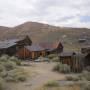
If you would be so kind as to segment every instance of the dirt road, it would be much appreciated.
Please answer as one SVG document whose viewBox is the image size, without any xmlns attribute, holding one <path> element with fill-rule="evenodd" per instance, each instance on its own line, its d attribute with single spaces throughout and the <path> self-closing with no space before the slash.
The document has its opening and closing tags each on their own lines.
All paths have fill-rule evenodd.
<svg viewBox="0 0 90 90">
<path fill-rule="evenodd" d="M 31 78 L 27 78 L 29 79 L 25 82 L 23 83 L 17 83 L 11 84 L 11 85 L 10 89 L 13 90 L 34 90 L 39 87 L 43 85 L 49 81 L 52 80 L 62 80 L 66 77 L 62 74 L 58 74 L 60 73 L 54 72 L 52 70 L 53 68 L 56 63 L 52 63 L 42 62 L 38 63 L 40 62 L 36 63 L 31 63 L 31 66 L 25 67 L 24 68 L 29 71 L 30 70 L 34 71 L 35 72 L 37 73 Z"/>
</svg>

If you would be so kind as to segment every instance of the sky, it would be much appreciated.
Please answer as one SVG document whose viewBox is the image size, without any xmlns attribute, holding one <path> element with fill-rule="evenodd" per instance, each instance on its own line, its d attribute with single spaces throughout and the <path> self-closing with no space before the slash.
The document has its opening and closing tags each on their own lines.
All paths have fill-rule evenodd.
<svg viewBox="0 0 90 90">
<path fill-rule="evenodd" d="M 81 27 L 90 28 L 90 0 L 0 0 L 0 26 L 7 26 L 11 27 L 16 26 L 22 23 L 29 21 L 44 23 L 57 26 L 66 27 Z"/>
</svg>

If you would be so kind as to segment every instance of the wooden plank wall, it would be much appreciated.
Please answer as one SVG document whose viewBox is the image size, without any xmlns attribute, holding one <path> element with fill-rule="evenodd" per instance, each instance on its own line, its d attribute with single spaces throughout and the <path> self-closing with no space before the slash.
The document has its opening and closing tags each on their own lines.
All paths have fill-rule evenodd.
<svg viewBox="0 0 90 90">
<path fill-rule="evenodd" d="M 62 57 L 64 58 L 61 57 L 60 61 L 62 64 L 66 64 L 69 65 L 71 70 L 69 71 L 74 72 L 80 72 L 82 70 L 82 66 L 79 58 L 78 59 L 74 56 L 75 57 Z"/>
</svg>

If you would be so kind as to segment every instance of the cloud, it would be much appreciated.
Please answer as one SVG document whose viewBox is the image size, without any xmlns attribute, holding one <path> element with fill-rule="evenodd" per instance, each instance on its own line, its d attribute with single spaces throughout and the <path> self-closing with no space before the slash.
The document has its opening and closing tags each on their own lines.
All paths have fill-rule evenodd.
<svg viewBox="0 0 90 90">
<path fill-rule="evenodd" d="M 28 21 L 33 21 L 47 23 L 53 25 L 69 27 L 85 27 L 90 28 L 90 0 L 74 0 L 76 1 L 70 0 L 0 0 L 0 25 L 7 26 L 14 26 L 22 23 Z"/>
</svg>

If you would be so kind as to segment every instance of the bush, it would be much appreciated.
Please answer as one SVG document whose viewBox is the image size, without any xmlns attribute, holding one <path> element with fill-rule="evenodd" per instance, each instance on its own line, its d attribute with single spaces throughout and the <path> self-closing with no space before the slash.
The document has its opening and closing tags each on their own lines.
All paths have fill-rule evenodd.
<svg viewBox="0 0 90 90">
<path fill-rule="evenodd" d="M 49 59 L 52 59 L 58 56 L 55 54 L 51 54 L 49 55 L 48 56 Z"/>
<path fill-rule="evenodd" d="M 55 57 L 51 60 L 54 62 L 58 62 L 59 61 L 59 57 L 57 57 L 59 56 Z"/>
<path fill-rule="evenodd" d="M 55 71 L 59 71 L 60 67 L 60 63 L 58 63 L 58 64 L 54 66 L 53 70 Z"/>
<path fill-rule="evenodd" d="M 69 81 L 79 81 L 81 79 L 77 76 L 73 76 L 69 75 L 70 76 L 66 76 L 66 79 Z"/>
<path fill-rule="evenodd" d="M 15 79 L 18 81 L 26 81 L 26 76 L 24 75 L 17 75 Z"/>
<path fill-rule="evenodd" d="M 86 71 L 83 71 L 81 75 L 81 79 L 85 78 L 83 79 L 89 81 L 90 81 L 90 72 Z"/>
<path fill-rule="evenodd" d="M 5 69 L 3 65 L 0 65 L 0 73 L 4 71 Z"/>
<path fill-rule="evenodd" d="M 90 83 L 85 83 L 87 84 L 83 84 L 81 88 L 81 90 L 90 90 Z"/>
<path fill-rule="evenodd" d="M 21 65 L 21 60 L 14 56 L 13 56 L 9 58 L 11 62 L 12 61 L 14 62 L 18 65 Z"/>
<path fill-rule="evenodd" d="M 16 81 L 14 82 L 19 81 L 25 81 L 26 79 L 26 72 L 23 72 L 25 71 L 17 66 L 18 65 L 22 64 L 21 63 L 21 61 L 17 59 L 17 58 L 13 56 L 14 57 L 10 57 L 6 55 L 4 55 L 0 57 L 0 77 L 1 77 L 6 81 Z"/>
<path fill-rule="evenodd" d="M 46 83 L 45 86 L 48 87 L 58 87 L 59 85 L 59 83 L 55 81 L 50 81 Z"/>
<path fill-rule="evenodd" d="M 0 80 L 0 90 L 4 90 L 5 88 L 5 84 L 3 79 L 1 77 Z"/>
<path fill-rule="evenodd" d="M 7 71 L 12 70 L 16 68 L 16 64 L 14 62 L 10 61 L 6 62 L 2 64 L 5 68 Z"/>
<path fill-rule="evenodd" d="M 26 72 L 25 72 L 21 69 L 13 69 L 15 70 L 8 71 L 6 76 L 3 78 L 7 81 L 11 82 L 14 81 L 12 82 L 25 81 L 26 79 Z"/>
<path fill-rule="evenodd" d="M 8 55 L 2 55 L 0 58 L 0 62 L 7 62 L 7 61 L 9 57 Z"/>
<path fill-rule="evenodd" d="M 17 60 L 16 62 L 17 63 L 15 64 L 20 66 L 21 64 L 21 60 Z"/>
<path fill-rule="evenodd" d="M 60 64 L 62 63 L 58 64 L 52 69 L 55 71 L 56 71 L 63 73 L 70 73 L 70 66 L 69 66 L 66 64 Z"/>
</svg>

